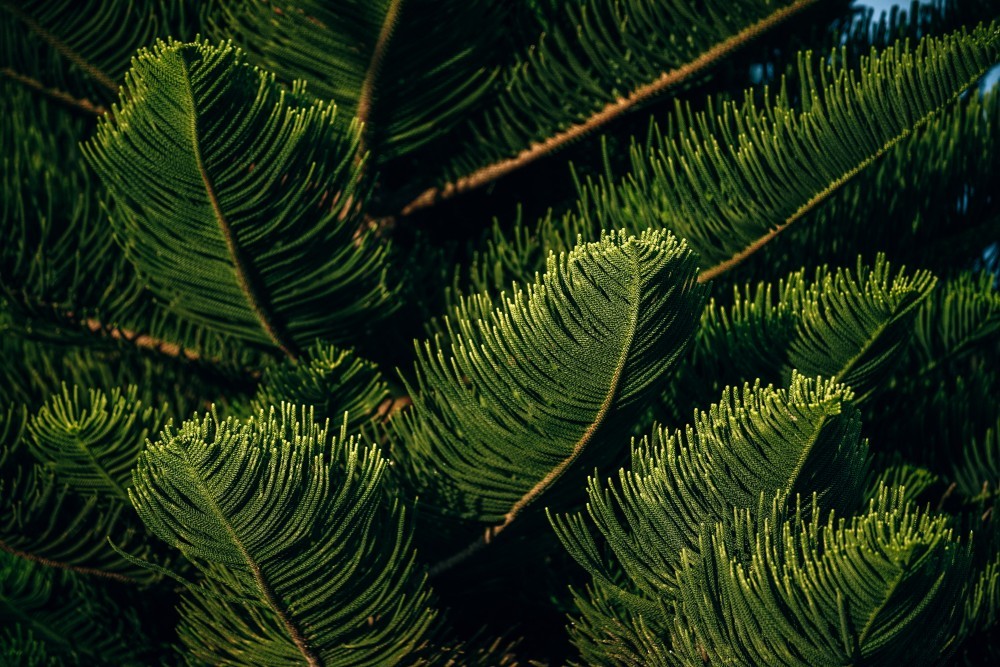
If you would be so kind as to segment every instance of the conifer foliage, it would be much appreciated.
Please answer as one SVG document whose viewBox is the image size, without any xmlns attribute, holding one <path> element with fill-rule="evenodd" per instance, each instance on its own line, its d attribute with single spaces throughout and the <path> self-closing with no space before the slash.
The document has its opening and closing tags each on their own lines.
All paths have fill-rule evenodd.
<svg viewBox="0 0 1000 667">
<path fill-rule="evenodd" d="M 1000 61 L 1000 8 L 990 0 L 934 0 L 877 17 L 843 0 L 211 0 L 0 0 L 0 663 L 32 665 L 907 665 L 992 665 L 1000 659 L 1000 198 L 1000 93 L 980 83 Z"/>
</svg>

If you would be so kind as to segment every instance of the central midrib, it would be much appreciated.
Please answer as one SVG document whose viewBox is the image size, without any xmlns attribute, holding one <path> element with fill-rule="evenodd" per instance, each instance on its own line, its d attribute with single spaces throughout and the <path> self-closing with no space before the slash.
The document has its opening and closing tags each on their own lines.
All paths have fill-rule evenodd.
<svg viewBox="0 0 1000 667">
<path fill-rule="evenodd" d="M 198 473 L 198 468 L 191 462 L 187 446 L 182 446 L 184 461 L 204 502 L 225 530 L 227 535 L 236 547 L 251 573 L 269 608 L 276 614 L 295 645 L 311 667 L 322 667 L 323 663 L 308 644 L 302 632 L 287 614 L 277 595 L 273 590 L 255 559 L 251 556 L 239 536 Z"/>
<path fill-rule="evenodd" d="M 522 510 L 541 495 L 564 474 L 567 469 L 578 459 L 605 420 L 618 394 L 622 373 L 627 362 L 638 326 L 641 276 L 637 259 L 634 252 L 629 254 L 632 265 L 634 278 L 629 287 L 630 309 L 629 325 L 622 343 L 622 350 L 609 383 L 609 388 L 603 401 L 590 424 L 573 447 L 569 455 L 553 468 L 514 504 L 504 517 L 504 521 L 486 529 L 482 535 L 464 549 L 430 567 L 427 575 L 433 578 L 461 562 L 487 545 L 500 533 L 513 523 Z"/>
<path fill-rule="evenodd" d="M 628 329 L 622 343 L 622 349 L 614 371 L 610 379 L 608 391 L 593 420 L 573 447 L 569 456 L 558 464 L 530 490 L 515 503 L 505 517 L 503 527 L 512 522 L 522 510 L 550 486 L 577 460 L 605 420 L 617 396 L 622 374 L 630 353 L 638 325 L 640 294 L 639 285 L 641 281 L 639 266 L 634 253 L 629 253 L 632 265 L 634 278 L 631 282 L 629 292 L 631 304 Z"/>
<path fill-rule="evenodd" d="M 295 344 L 272 318 L 266 307 L 263 295 L 251 278 L 251 263 L 243 254 L 238 244 L 236 235 L 222 209 L 214 188 L 211 178 L 204 165 L 198 137 L 198 115 L 196 102 L 193 91 L 190 72 L 186 62 L 181 58 L 186 88 L 190 102 L 190 131 L 192 147 L 197 169 L 205 189 L 206 195 L 227 248 L 239 286 L 256 317 L 272 342 L 289 357 L 294 360 L 298 358 L 298 350 Z"/>
</svg>

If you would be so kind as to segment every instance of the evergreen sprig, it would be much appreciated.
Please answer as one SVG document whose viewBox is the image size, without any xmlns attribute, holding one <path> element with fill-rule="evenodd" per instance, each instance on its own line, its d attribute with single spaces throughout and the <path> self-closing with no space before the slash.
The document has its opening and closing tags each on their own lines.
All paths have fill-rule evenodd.
<svg viewBox="0 0 1000 667">
<path fill-rule="evenodd" d="M 648 403 L 656 378 L 672 367 L 691 334 L 705 292 L 694 283 L 694 258 L 686 246 L 667 233 L 650 231 L 638 237 L 612 233 L 597 243 L 581 245 L 571 253 L 550 258 L 547 272 L 533 285 L 516 289 L 495 309 L 486 295 L 466 299 L 444 323 L 448 334 L 417 347 L 417 383 L 409 387 L 415 406 L 392 424 L 399 440 L 398 453 L 412 482 L 430 505 L 444 514 L 491 523 L 484 543 L 501 531 L 573 466 L 594 457 L 590 450 L 598 450 L 597 460 L 606 460 L 611 454 L 604 443 L 610 424 L 626 424 Z"/>
<path fill-rule="evenodd" d="M 396 662 L 421 645 L 434 617 L 410 541 L 404 510 L 396 503 L 387 506 L 381 484 L 387 462 L 373 447 L 366 447 L 341 430 L 338 438 L 313 421 L 312 411 L 285 404 L 280 413 L 262 413 L 245 422 L 207 417 L 186 421 L 178 430 L 168 429 L 140 455 L 130 495 L 139 515 L 153 533 L 180 551 L 203 574 L 204 582 L 190 587 L 181 602 L 180 638 L 198 660 L 226 664 L 374 665 Z"/>
<path fill-rule="evenodd" d="M 392 310 L 384 270 L 379 264 L 386 248 L 373 245 L 369 234 L 354 239 L 357 222 L 353 208 L 365 197 L 353 159 L 358 140 L 356 128 L 344 134 L 334 125 L 334 107 L 280 91 L 273 76 L 242 63 L 235 47 L 163 42 L 139 54 L 126 78 L 125 90 L 110 119 L 101 119 L 96 138 L 86 146 L 86 154 L 112 194 L 111 220 L 129 255 L 152 290 L 168 302 L 170 309 L 195 323 L 252 343 L 273 346 L 296 358 L 303 343 L 318 337 L 342 339 L 350 330 Z M 177 166 L 166 181 L 148 169 L 165 155 Z M 170 239 L 198 239 L 178 246 Z M 198 288 L 213 285 L 210 296 Z"/>
</svg>

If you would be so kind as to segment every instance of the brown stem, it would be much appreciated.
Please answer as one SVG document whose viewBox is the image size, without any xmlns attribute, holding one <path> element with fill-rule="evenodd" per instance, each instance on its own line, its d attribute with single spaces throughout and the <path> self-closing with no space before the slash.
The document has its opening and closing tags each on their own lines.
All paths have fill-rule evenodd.
<svg viewBox="0 0 1000 667">
<path fill-rule="evenodd" d="M 651 83 L 640 86 L 627 95 L 610 103 L 584 121 L 555 134 L 544 141 L 534 143 L 514 157 L 495 162 L 445 185 L 428 188 L 401 209 L 400 216 L 406 216 L 466 191 L 478 188 L 557 150 L 606 124 L 668 89 L 698 74 L 773 27 L 816 2 L 818 0 L 797 0 L 790 5 L 781 9 L 714 46 L 689 63 L 675 69 L 663 73 Z"/>
<path fill-rule="evenodd" d="M 91 333 L 100 333 L 110 338 L 127 342 L 139 348 L 152 350 L 167 356 L 186 359 L 190 361 L 197 361 L 201 359 L 200 354 L 196 351 L 183 348 L 179 344 L 158 339 L 146 334 L 140 334 L 124 328 L 105 327 L 98 319 L 89 318 L 81 322 Z"/>
<path fill-rule="evenodd" d="M 55 100 L 77 109 L 96 116 L 106 115 L 107 110 L 104 106 L 92 103 L 86 98 L 77 98 L 65 92 L 55 88 L 47 87 L 36 79 L 21 74 L 8 67 L 4 67 L 0 69 L 1 74 Z"/>
<path fill-rule="evenodd" d="M 940 512 L 943 508 L 948 499 L 952 496 L 957 487 L 957 483 L 952 482 L 947 488 L 939 500 L 936 510 Z"/>
<path fill-rule="evenodd" d="M 412 404 L 412 399 L 406 395 L 394 397 L 389 397 L 383 400 L 376 409 L 375 417 L 382 422 L 387 422 L 399 412 Z"/>
<path fill-rule="evenodd" d="M 380 32 L 377 38 L 359 95 L 356 114 L 358 122 L 362 124 L 357 160 L 360 162 L 367 150 L 367 143 L 365 139 L 368 130 L 374 93 L 378 76 L 387 50 L 397 23 L 403 0 L 392 0 L 385 15 Z"/>
<path fill-rule="evenodd" d="M 0 540 L 0 549 L 17 557 L 23 558 L 32 562 L 48 567 L 72 571 L 80 574 L 96 576 L 131 584 L 139 583 L 134 579 L 122 574 L 102 570 L 95 568 L 90 568 L 52 560 L 35 554 L 15 549 L 2 540 Z"/>
<path fill-rule="evenodd" d="M 574 445 L 569 455 L 553 468 L 515 503 L 505 515 L 501 523 L 488 527 L 481 536 L 459 552 L 437 563 L 429 569 L 428 576 L 433 578 L 465 560 L 486 546 L 512 523 L 526 507 L 553 485 L 580 456 L 604 422 L 613 406 L 630 352 L 638 324 L 639 306 L 639 279 L 631 281 L 631 310 L 629 326 L 616 367 L 610 380 L 608 391 L 594 418 L 580 438 Z M 635 272 L 638 279 L 638 266 L 633 256 Z"/>
<path fill-rule="evenodd" d="M 17 7 L 13 3 L 5 2 L 4 6 L 16 17 L 24 23 L 34 32 L 63 56 L 79 67 L 91 77 L 112 93 L 117 94 L 119 86 L 108 74 L 87 60 L 79 53 L 43 27 L 29 15 Z"/>
<path fill-rule="evenodd" d="M 191 105 L 191 139 L 195 162 L 209 201 L 233 264 L 237 280 L 250 306 L 262 327 L 274 344 L 292 360 L 296 360 L 299 355 L 297 346 L 284 330 L 271 316 L 264 297 L 252 278 L 252 266 L 237 242 L 236 235 L 221 207 L 211 179 L 204 165 L 199 143 L 196 105 L 189 71 L 185 68 L 185 82 Z"/>
</svg>

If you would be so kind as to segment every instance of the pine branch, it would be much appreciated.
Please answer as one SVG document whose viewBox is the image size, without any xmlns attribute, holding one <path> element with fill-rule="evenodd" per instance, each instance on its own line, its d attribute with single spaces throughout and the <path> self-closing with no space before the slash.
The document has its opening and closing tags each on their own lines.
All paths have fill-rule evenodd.
<svg viewBox="0 0 1000 667">
<path fill-rule="evenodd" d="M 477 169 L 469 174 L 448 183 L 426 189 L 401 208 L 399 216 L 404 217 L 465 192 L 484 186 L 562 148 L 682 83 L 700 75 L 734 52 L 791 17 L 814 4 L 818 0 L 796 0 L 791 4 L 782 8 L 711 47 L 692 60 L 683 65 L 662 73 L 653 81 L 636 87 L 583 120 L 557 132 L 542 141 L 535 142 L 514 157 L 503 159 Z"/>
<path fill-rule="evenodd" d="M 435 620 L 424 578 L 417 570 L 401 506 L 387 501 L 382 484 L 387 463 L 373 447 L 364 447 L 341 431 L 337 438 L 314 422 L 310 411 L 288 405 L 244 422 L 211 418 L 188 421 L 178 430 L 168 429 L 140 457 L 131 494 L 136 509 L 151 531 L 180 550 L 204 576 L 203 584 L 189 586 L 181 605 L 182 623 L 179 634 L 194 656 L 209 662 L 264 664 L 306 662 L 311 665 L 394 664 L 419 647 Z"/>
<path fill-rule="evenodd" d="M 940 109 L 936 109 L 924 115 L 917 123 L 892 138 L 873 154 L 846 172 L 812 197 L 781 223 L 764 234 L 741 251 L 731 257 L 700 272 L 698 278 L 698 282 L 706 282 L 717 278 L 724 273 L 736 267 L 766 245 L 793 224 L 822 204 L 859 174 L 872 165 L 880 158 L 886 154 L 897 144 L 907 138 L 916 130 L 925 125 L 938 115 Z M 953 94 L 949 101 L 957 100 L 961 92 Z"/>
<path fill-rule="evenodd" d="M 99 119 L 97 136 L 84 147 L 85 154 L 106 183 L 112 196 L 111 223 L 149 291 L 163 299 L 168 310 L 190 324 L 254 344 L 273 346 L 294 360 L 302 347 L 318 338 L 339 343 L 398 307 L 383 259 L 390 250 L 367 233 L 355 240 L 357 210 L 368 194 L 353 163 L 357 152 L 357 124 L 341 130 L 333 107 L 280 89 L 273 76 L 243 62 L 235 47 L 161 42 L 151 50 L 141 51 L 127 77 L 126 92 L 113 120 Z M 180 237 L 196 241 L 174 244 Z"/>
<path fill-rule="evenodd" d="M 265 331 L 277 347 L 294 361 L 299 355 L 298 347 L 280 324 L 276 322 L 270 312 L 271 308 L 262 289 L 254 277 L 257 272 L 250 262 L 237 240 L 232 226 L 221 206 L 214 186 L 204 164 L 200 142 L 199 113 L 199 102 L 193 91 L 190 66 L 186 61 L 182 61 L 181 68 L 189 105 L 187 109 L 191 124 L 189 137 L 197 170 L 205 190 L 205 194 L 217 222 L 236 273 L 237 280 L 251 308 Z"/>
<path fill-rule="evenodd" d="M 642 302 L 639 293 L 639 280 L 629 282 L 629 314 L 620 354 L 610 379 L 604 399 L 580 439 L 572 445 L 569 455 L 552 468 L 548 473 L 514 503 L 505 515 L 501 523 L 488 527 L 481 536 L 464 549 L 429 568 L 428 575 L 432 578 L 437 576 L 473 555 L 489 543 L 515 520 L 525 508 L 550 488 L 579 458 L 604 423 L 618 396 L 623 372 L 632 353 L 632 345 L 636 335 L 639 323 L 639 309 Z M 640 275 L 640 268 L 634 255 L 631 259 L 633 274 Z"/>
<path fill-rule="evenodd" d="M 1000 58 L 1000 28 L 995 24 L 939 37 L 926 37 L 912 50 L 905 41 L 862 59 L 856 68 L 846 62 L 846 50 L 836 51 L 814 71 L 814 57 L 809 53 L 799 54 L 801 108 L 794 108 L 783 84 L 774 97 L 759 105 L 748 90 L 743 104 L 724 102 L 717 114 L 685 112 L 678 106 L 677 123 L 682 130 L 641 154 L 634 150 L 632 174 L 616 186 L 606 182 L 589 186 L 586 195 L 595 205 L 581 211 L 590 219 L 636 217 L 636 223 L 667 227 L 688 240 L 713 265 L 699 273 L 699 281 L 708 281 L 732 269 L 824 202 L 895 147 L 945 111 Z M 858 114 L 869 120 L 859 127 Z"/>
<path fill-rule="evenodd" d="M 595 447 L 599 434 L 614 431 L 608 424 L 626 424 L 644 406 L 655 378 L 673 365 L 694 326 L 694 311 L 700 307 L 703 292 L 694 285 L 693 258 L 672 236 L 649 231 L 638 238 L 612 233 L 598 243 L 582 244 L 567 255 L 549 258 L 548 272 L 533 285 L 515 291 L 497 310 L 486 295 L 465 300 L 446 323 L 448 343 L 439 339 L 418 348 L 418 387 L 406 386 L 415 406 L 389 423 L 400 443 L 393 448 L 406 484 L 438 513 L 489 524 L 479 539 L 430 568 L 435 576 L 474 554 L 504 531 L 542 495 L 555 500 L 556 483 L 587 460 L 598 464 L 614 454 L 614 447 Z"/>
</svg>

